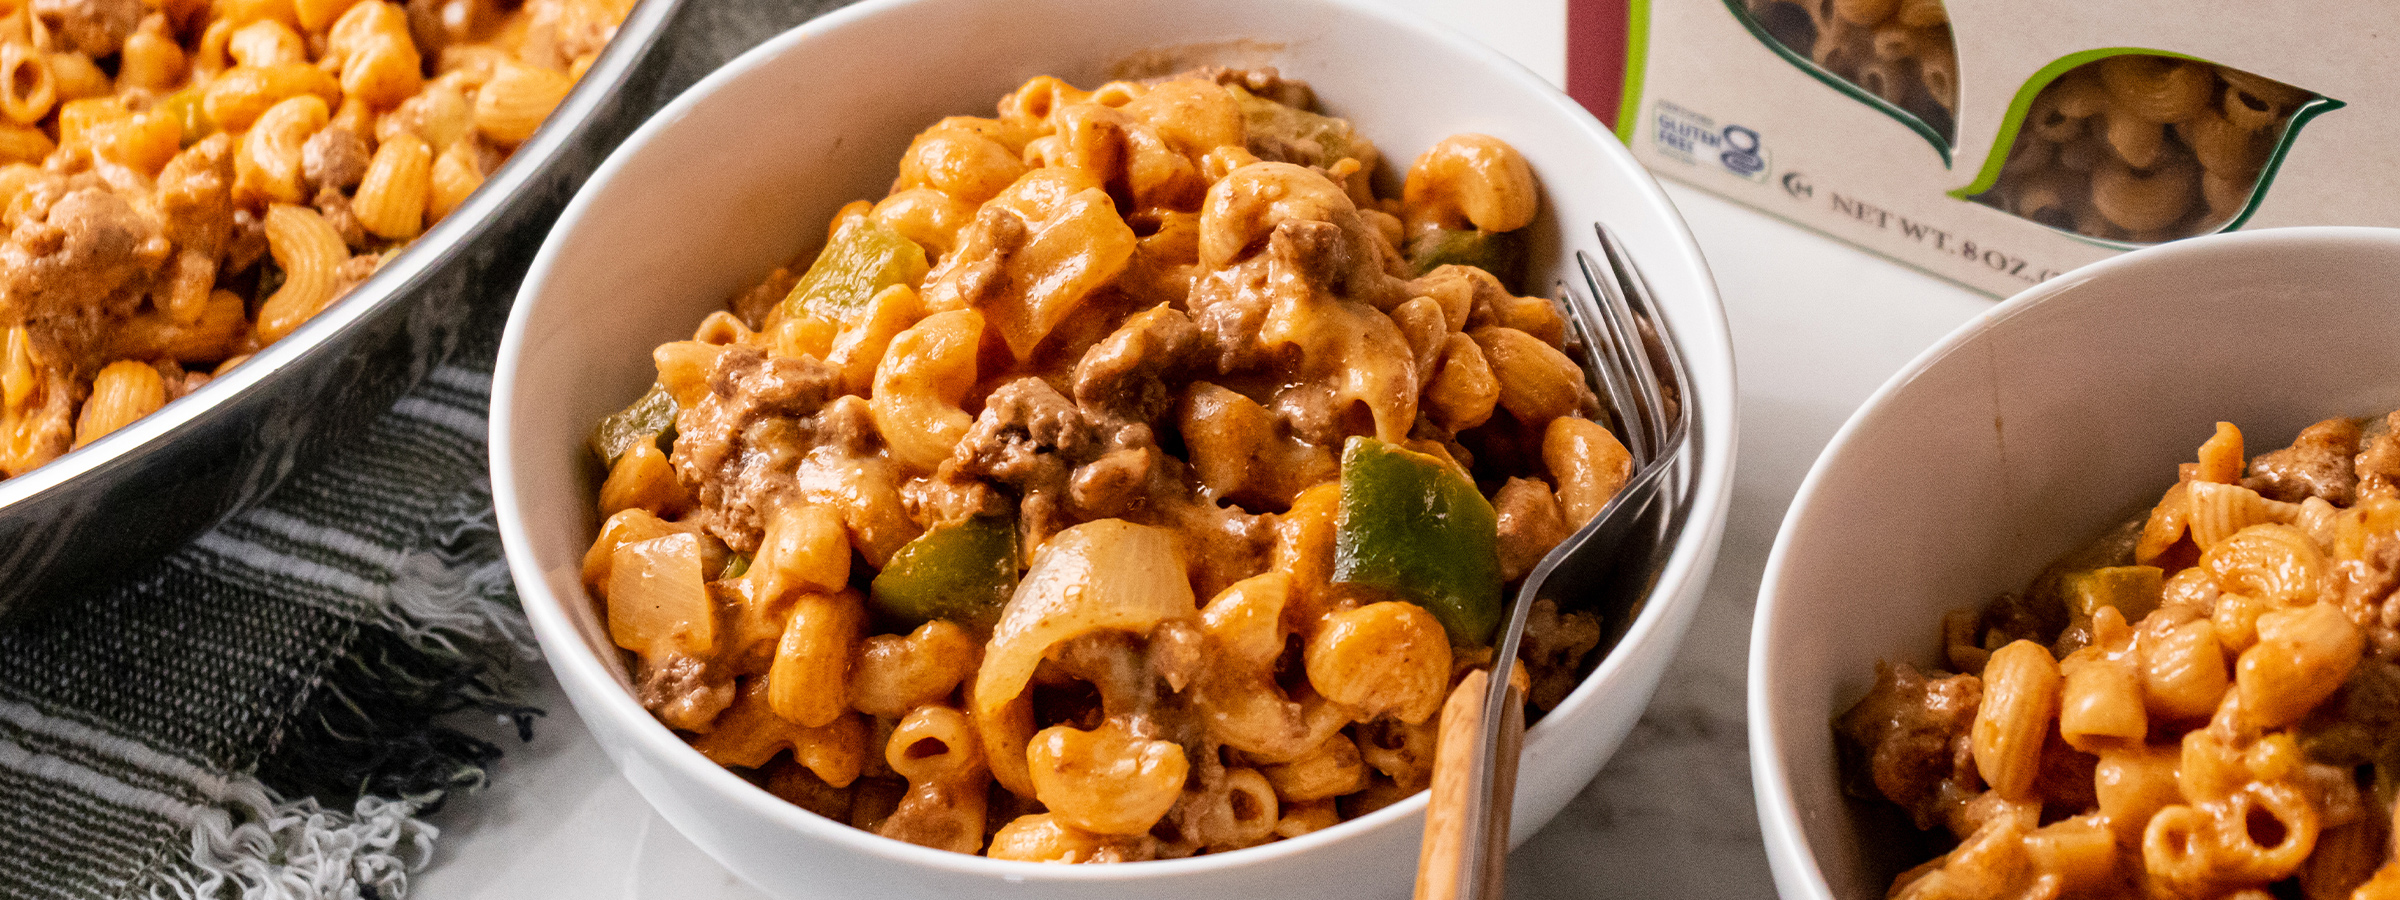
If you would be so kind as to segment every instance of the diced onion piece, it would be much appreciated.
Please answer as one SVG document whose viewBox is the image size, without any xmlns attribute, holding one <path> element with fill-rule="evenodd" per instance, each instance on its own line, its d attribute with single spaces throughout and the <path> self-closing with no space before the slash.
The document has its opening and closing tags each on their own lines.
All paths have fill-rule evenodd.
<svg viewBox="0 0 2400 900">
<path fill-rule="evenodd" d="M 1145 633 L 1158 622 L 1197 615 L 1185 564 L 1171 531 L 1108 518 L 1061 531 L 1044 544 L 1000 616 L 977 679 L 977 706 L 987 706 L 1007 701 L 1021 692 L 1047 650 L 1071 638 L 1103 629 Z"/>
<path fill-rule="evenodd" d="M 680 533 L 620 545 L 614 552 L 608 579 L 607 602 L 611 639 L 622 648 L 646 655 L 670 651 L 703 656 L 713 650 L 715 642 L 714 618 L 704 576 L 704 551 L 701 535 Z"/>
<path fill-rule="evenodd" d="M 1000 616 L 974 684 L 973 707 L 996 778 L 1018 794 L 1033 794 L 1026 772 L 1025 741 L 1031 737 L 1031 727 L 1019 727 L 1010 706 L 1019 698 L 1045 654 L 1062 642 L 1087 633 L 1112 630 L 1143 634 L 1162 621 L 1195 617 L 1198 610 L 1182 555 L 1170 530 L 1106 518 L 1058 532 L 1040 548 Z"/>
</svg>

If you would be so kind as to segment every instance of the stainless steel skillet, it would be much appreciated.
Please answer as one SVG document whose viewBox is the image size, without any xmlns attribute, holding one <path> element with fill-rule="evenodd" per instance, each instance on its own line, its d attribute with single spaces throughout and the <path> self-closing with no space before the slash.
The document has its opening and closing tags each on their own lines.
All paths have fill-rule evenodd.
<svg viewBox="0 0 2400 900">
<path fill-rule="evenodd" d="M 459 208 L 351 293 L 287 336 L 185 398 L 33 471 L 0 482 L 0 624 L 87 595 L 267 493 L 289 475 L 351 440 L 440 361 L 461 350 L 490 353 L 518 280 L 552 220 L 604 155 L 668 94 L 656 89 L 663 66 L 652 52 L 685 0 L 640 0 L 587 74 L 542 127 Z M 480 403 L 481 385 L 462 391 Z"/>
</svg>

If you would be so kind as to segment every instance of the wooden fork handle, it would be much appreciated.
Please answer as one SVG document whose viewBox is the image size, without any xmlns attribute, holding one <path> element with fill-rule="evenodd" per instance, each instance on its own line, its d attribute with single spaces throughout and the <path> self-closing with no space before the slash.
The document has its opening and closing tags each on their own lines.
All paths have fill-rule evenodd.
<svg viewBox="0 0 2400 900">
<path fill-rule="evenodd" d="M 1449 695 L 1440 715 L 1435 762 L 1414 894 L 1415 900 L 1500 900 L 1503 894 L 1510 811 L 1523 728 L 1523 691 L 1511 683 L 1502 714 L 1499 752 L 1493 762 L 1492 794 L 1479 805 L 1475 796 L 1483 721 L 1490 683 L 1488 669 L 1471 671 Z M 1490 820 L 1488 827 L 1478 827 L 1479 811 Z M 1482 851 L 1470 861 L 1470 846 Z"/>
</svg>

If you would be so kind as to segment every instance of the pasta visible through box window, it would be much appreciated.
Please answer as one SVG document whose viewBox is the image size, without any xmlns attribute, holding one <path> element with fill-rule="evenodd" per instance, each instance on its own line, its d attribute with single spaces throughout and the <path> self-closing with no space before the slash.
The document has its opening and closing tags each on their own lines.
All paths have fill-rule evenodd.
<svg viewBox="0 0 2400 900">
<path fill-rule="evenodd" d="M 1739 0 L 1733 5 L 1759 32 L 1803 60 L 1914 117 L 1946 142 L 1954 138 L 1957 101 L 1956 49 L 1946 7 L 1938 0 Z"/>
<path fill-rule="evenodd" d="M 2309 427 L 2289 447 L 2248 457 L 2239 428 L 2222 422 L 2150 512 L 2056 561 L 2028 589 L 1945 619 L 1942 671 L 1881 663 L 1872 691 L 1834 723 L 1853 792 L 1900 806 L 1941 846 L 1891 884 L 1892 897 L 2297 897 L 2357 900 L 2400 898 L 2395 813 L 2400 784 L 2400 510 L 2400 412 L 2376 420 L 2330 419 Z"/>
<path fill-rule="evenodd" d="M 1307 86 L 1264 71 L 1209 71 L 1084 89 L 1044 76 L 1001 99 L 994 116 L 943 118 L 909 144 L 887 197 L 850 203 L 828 224 L 825 241 L 654 354 L 658 385 L 594 430 L 604 526 L 583 568 L 648 709 L 705 753 L 804 807 L 905 842 L 1003 858 L 1061 862 L 1135 861 L 1226 851 L 1313 831 L 1390 804 L 1427 786 L 1440 705 L 1463 674 L 1487 662 L 1502 598 L 1524 570 L 1622 488 L 1629 464 L 1569 350 L 1560 312 L 1512 287 L 1541 198 L 1526 159 L 1500 139 L 1467 133 L 1438 141 L 1379 192 L 1380 151 L 1346 121 L 1316 113 Z M 1602 640 L 1594 615 L 1544 602 L 1535 609 L 1523 656 L 1538 713 L 1563 699 Z M 848 721 L 865 737 L 859 769 L 823 746 Z"/>
<path fill-rule="evenodd" d="M 2060 75 L 2034 95 L 1994 186 L 1970 199 L 2023 218 L 2090 237 L 2133 243 L 2156 243 L 2224 229 L 2251 204 L 2254 193 L 2264 185 L 2267 167 L 2304 106 L 2319 99 L 2314 93 L 2209 62 L 2147 53 L 2123 53 L 2084 63 Z"/>
<path fill-rule="evenodd" d="M 0 225 L 0 328 L 8 333 L 8 388 L 0 402 L 0 475 L 19 475 L 170 402 L 321 312 L 459 203 L 539 124 L 614 32 L 634 0 L 287 0 L 210 3 L 0 1 Z"/>
</svg>

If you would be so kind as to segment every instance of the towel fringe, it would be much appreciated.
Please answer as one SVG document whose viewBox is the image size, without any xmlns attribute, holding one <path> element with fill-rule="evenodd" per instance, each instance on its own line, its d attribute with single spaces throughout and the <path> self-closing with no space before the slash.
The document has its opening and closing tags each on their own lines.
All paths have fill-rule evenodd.
<svg viewBox="0 0 2400 900">
<path fill-rule="evenodd" d="M 477 484 L 438 511 L 422 539 L 396 565 L 383 614 L 357 625 L 251 776 L 237 779 L 231 798 L 196 821 L 188 854 L 155 868 L 148 896 L 162 900 L 401 900 L 409 874 L 427 863 L 438 829 L 424 821 L 452 796 L 482 789 L 500 747 L 448 725 L 462 715 L 491 714 L 513 725 L 520 740 L 529 740 L 540 710 L 517 703 L 529 663 L 540 658 L 501 557 L 486 485 Z"/>
<path fill-rule="evenodd" d="M 541 659 L 538 646 L 523 616 L 503 554 L 487 476 L 479 475 L 435 513 L 418 545 L 399 557 L 380 623 L 417 644 L 455 653 L 462 642 L 481 649 L 504 649 L 518 661 L 530 663 Z"/>
<path fill-rule="evenodd" d="M 439 830 L 419 818 L 423 808 L 414 800 L 360 796 L 347 811 L 325 809 L 315 798 L 281 799 L 257 779 L 242 779 L 234 789 L 243 796 L 228 804 L 229 815 L 205 816 L 195 827 L 185 864 L 161 871 L 146 895 L 154 900 L 336 900 L 397 900 L 406 896 L 408 874 L 425 866 Z"/>
</svg>

